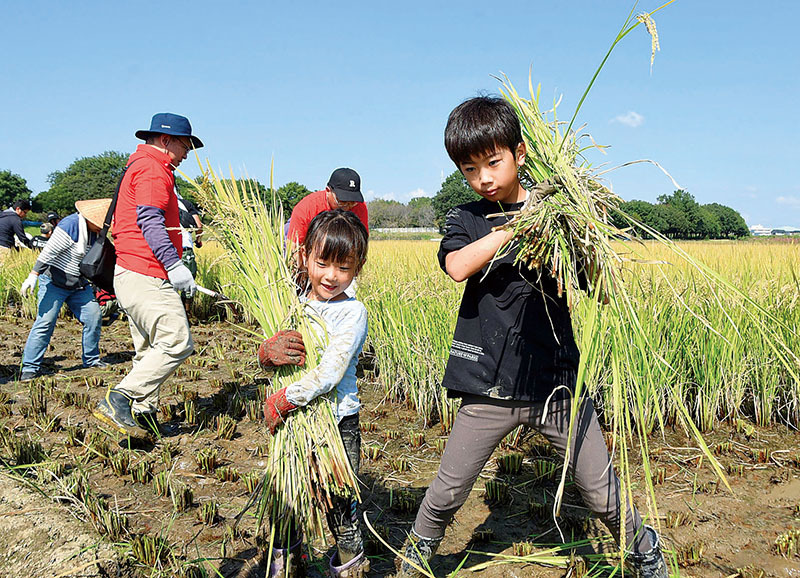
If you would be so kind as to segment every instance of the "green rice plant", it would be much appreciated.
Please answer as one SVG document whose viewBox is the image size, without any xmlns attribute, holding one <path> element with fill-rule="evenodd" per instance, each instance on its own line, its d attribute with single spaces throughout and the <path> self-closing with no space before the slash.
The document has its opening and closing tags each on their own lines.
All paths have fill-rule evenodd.
<svg viewBox="0 0 800 578">
<path fill-rule="evenodd" d="M 246 414 L 248 419 L 253 422 L 261 422 L 263 419 L 263 405 L 261 401 L 255 400 L 248 400 L 245 405 L 246 409 Z"/>
<path fill-rule="evenodd" d="M 766 573 L 763 569 L 758 567 L 754 565 L 748 565 L 741 568 L 737 568 L 735 576 L 738 578 L 766 578 Z"/>
<path fill-rule="evenodd" d="M 184 416 L 185 420 L 188 425 L 197 425 L 198 421 L 197 408 L 195 400 L 191 399 L 186 399 L 184 402 Z"/>
<path fill-rule="evenodd" d="M 533 543 L 525 541 L 527 542 L 516 542 L 512 544 L 512 551 L 513 555 L 518 556 L 530 556 L 536 550 L 536 546 Z"/>
<path fill-rule="evenodd" d="M 200 377 L 200 371 L 195 369 L 185 370 L 185 376 L 187 380 L 193 382 L 197 381 Z"/>
<path fill-rule="evenodd" d="M 679 565 L 684 566 L 691 566 L 699 564 L 702 561 L 706 546 L 704 542 L 700 541 L 693 541 L 677 548 L 677 557 Z"/>
<path fill-rule="evenodd" d="M 765 448 L 750 448 L 750 455 L 753 461 L 758 464 L 762 464 L 770 462 L 771 455 L 770 451 Z"/>
<path fill-rule="evenodd" d="M 45 413 L 35 414 L 34 423 L 45 433 L 61 431 L 61 416 L 50 416 Z"/>
<path fill-rule="evenodd" d="M 232 440 L 236 434 L 237 424 L 236 420 L 229 415 L 223 415 L 225 414 L 217 416 L 216 420 L 217 424 L 216 428 L 217 432 L 217 439 Z"/>
<path fill-rule="evenodd" d="M 654 485 L 662 485 L 666 481 L 666 477 L 667 471 L 665 467 L 659 467 L 654 469 L 652 477 L 652 481 Z"/>
<path fill-rule="evenodd" d="M 377 423 L 372 421 L 365 421 L 360 423 L 360 427 L 361 431 L 365 433 L 372 433 L 377 431 Z"/>
<path fill-rule="evenodd" d="M 117 476 L 122 476 L 127 474 L 129 470 L 130 460 L 130 453 L 124 450 L 122 451 L 111 454 L 109 461 L 112 469 Z"/>
<path fill-rule="evenodd" d="M 162 440 L 162 443 L 160 451 L 160 460 L 167 468 L 171 467 L 172 462 L 174 458 L 178 453 L 179 449 L 177 444 L 173 442 L 167 442 Z"/>
<path fill-rule="evenodd" d="M 363 447 L 362 452 L 366 458 L 372 461 L 378 461 L 382 455 L 382 450 L 381 446 L 373 444 L 369 444 L 364 446 Z"/>
<path fill-rule="evenodd" d="M 222 380 L 218 378 L 212 378 L 209 380 L 209 384 L 211 388 L 218 390 L 222 389 L 223 385 L 223 380 Z"/>
<path fill-rule="evenodd" d="M 47 394 L 41 382 L 33 380 L 29 386 L 29 394 L 32 410 L 34 415 L 39 414 L 47 414 Z"/>
<path fill-rule="evenodd" d="M 14 462 L 17 466 L 25 466 L 34 465 L 47 460 L 47 454 L 39 440 L 16 438 L 12 444 L 11 451 Z"/>
<path fill-rule="evenodd" d="M 727 474 L 737 477 L 743 477 L 745 472 L 745 468 L 743 464 L 731 463 L 726 468 Z"/>
<path fill-rule="evenodd" d="M 37 479 L 42 483 L 50 481 L 54 478 L 63 478 L 66 474 L 66 465 L 62 462 L 56 460 L 52 460 L 40 465 L 36 470 Z"/>
<path fill-rule="evenodd" d="M 485 498 L 488 502 L 501 504 L 507 502 L 510 497 L 509 488 L 508 484 L 501 480 L 491 480 L 486 482 L 485 487 Z"/>
<path fill-rule="evenodd" d="M 147 460 L 143 460 L 139 462 L 130 470 L 133 482 L 144 484 L 149 483 L 153 477 L 153 465 L 151 461 Z"/>
<path fill-rule="evenodd" d="M 158 568 L 170 561 L 173 555 L 170 547 L 167 541 L 163 538 L 159 536 L 155 537 L 143 534 L 139 534 L 134 537 L 130 544 L 130 552 L 133 559 L 149 568 Z"/>
<path fill-rule="evenodd" d="M 238 419 L 244 415 L 245 411 L 245 403 L 246 401 L 238 391 L 231 396 L 228 407 L 227 411 L 229 415 L 233 418 Z"/>
<path fill-rule="evenodd" d="M 73 496 L 78 500 L 82 501 L 89 492 L 89 484 L 87 476 L 83 469 L 74 469 L 64 480 L 63 487 L 67 493 Z"/>
<path fill-rule="evenodd" d="M 416 498 L 413 493 L 409 489 L 403 488 L 398 489 L 390 488 L 389 493 L 389 508 L 394 511 L 402 513 L 409 513 L 415 511 L 417 507 L 417 503 Z"/>
<path fill-rule="evenodd" d="M 479 529 L 480 528 L 473 531 L 470 541 L 474 544 L 481 544 L 490 542 L 494 539 L 495 535 L 494 531 L 490 528 Z"/>
<path fill-rule="evenodd" d="M 386 441 L 399 439 L 403 433 L 398 430 L 386 430 L 381 434 Z"/>
<path fill-rule="evenodd" d="M 106 435 L 102 431 L 92 430 L 86 437 L 85 441 L 86 453 L 96 458 L 102 462 L 106 462 L 108 460 L 111 453 L 109 443 Z"/>
<path fill-rule="evenodd" d="M 198 518 L 206 525 L 214 525 L 217 519 L 218 511 L 218 505 L 214 500 L 208 502 L 204 502 L 200 507 L 198 511 Z"/>
<path fill-rule="evenodd" d="M 395 472 L 402 473 L 408 471 L 410 466 L 408 459 L 404 457 L 397 457 L 392 459 L 390 463 L 392 468 Z"/>
<path fill-rule="evenodd" d="M 523 455 L 518 452 L 511 452 L 511 453 L 503 455 L 497 458 L 496 461 L 499 471 L 503 474 L 510 475 L 517 475 L 521 470 L 523 462 Z"/>
<path fill-rule="evenodd" d="M 184 401 L 196 401 L 199 396 L 198 392 L 195 390 L 184 389 L 181 391 Z"/>
<path fill-rule="evenodd" d="M 104 381 L 103 377 L 95 376 L 84 377 L 84 382 L 87 388 L 92 389 L 99 389 L 103 387 Z"/>
<path fill-rule="evenodd" d="M 689 517 L 686 512 L 668 511 L 666 515 L 665 520 L 665 524 L 667 528 L 677 528 L 684 525 L 688 523 Z"/>
<path fill-rule="evenodd" d="M 424 434 L 420 432 L 410 432 L 408 438 L 408 445 L 412 448 L 418 448 L 422 446 L 424 442 Z"/>
<path fill-rule="evenodd" d="M 233 482 L 237 481 L 240 477 L 240 473 L 235 467 L 229 466 L 221 466 L 215 470 L 216 478 L 221 482 Z"/>
<path fill-rule="evenodd" d="M 100 527 L 102 532 L 106 535 L 113 541 L 119 541 L 127 531 L 129 526 L 129 520 L 128 516 L 121 512 L 116 509 L 107 509 L 102 512 Z"/>
<path fill-rule="evenodd" d="M 170 494 L 169 480 L 169 476 L 167 471 L 162 471 L 155 475 L 152 483 L 154 492 L 157 496 L 162 497 L 166 497 Z"/>
<path fill-rule="evenodd" d="M 447 442 L 446 438 L 437 438 L 434 442 L 434 447 L 436 451 L 439 455 L 443 454 Z"/>
<path fill-rule="evenodd" d="M 531 518 L 539 521 L 547 519 L 551 514 L 551 507 L 546 500 L 541 501 L 537 500 L 528 500 L 528 512 Z"/>
<path fill-rule="evenodd" d="M 173 482 L 170 486 L 170 490 L 169 490 L 175 512 L 184 512 L 192 506 L 194 501 L 194 495 L 192 489 L 186 485 L 180 482 Z"/>
<path fill-rule="evenodd" d="M 729 441 L 724 441 L 726 442 L 721 442 L 716 445 L 712 449 L 713 453 L 718 456 L 730 454 L 733 449 L 733 444 Z"/>
<path fill-rule="evenodd" d="M 252 493 L 255 489 L 258 483 L 260 477 L 258 473 L 254 471 L 241 475 L 241 479 L 244 484 L 245 488 L 248 493 Z"/>
<path fill-rule="evenodd" d="M 779 535 L 775 540 L 773 548 L 775 553 L 784 557 L 788 557 L 800 554 L 800 530 L 796 529 L 792 529 Z"/>
<path fill-rule="evenodd" d="M 81 409 L 87 410 L 91 409 L 92 405 L 91 397 L 86 393 L 76 392 L 74 396 L 74 404 L 76 408 Z"/>
<path fill-rule="evenodd" d="M 159 407 L 159 414 L 162 421 L 167 422 L 174 420 L 177 416 L 177 407 L 173 404 L 161 404 Z"/>
<path fill-rule="evenodd" d="M 205 474 L 212 474 L 217 467 L 218 453 L 217 448 L 205 448 L 198 451 L 194 454 L 194 461 L 196 462 L 199 471 Z"/>
<path fill-rule="evenodd" d="M 545 481 L 551 481 L 555 479 L 558 467 L 554 462 L 548 460 L 539 459 L 531 461 L 531 469 L 533 474 L 537 479 Z"/>
</svg>

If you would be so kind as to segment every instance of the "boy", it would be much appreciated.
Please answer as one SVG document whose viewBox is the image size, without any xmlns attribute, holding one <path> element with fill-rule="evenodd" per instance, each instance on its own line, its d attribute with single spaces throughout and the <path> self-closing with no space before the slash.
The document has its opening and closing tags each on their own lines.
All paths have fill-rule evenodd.
<svg viewBox="0 0 800 578">
<path fill-rule="evenodd" d="M 518 119 L 509 104 L 501 98 L 479 97 L 464 102 L 451 112 L 445 131 L 445 144 L 448 154 L 482 200 L 459 206 L 449 212 L 438 256 L 440 266 L 456 282 L 467 281 L 443 383 L 450 396 L 463 398 L 437 475 L 427 491 L 416 518 L 404 556 L 422 567 L 434 554 L 454 513 L 464 504 L 479 473 L 499 442 L 518 425 L 525 424 L 544 434 L 563 458 L 567 443 L 571 400 L 567 390 L 575 389 L 579 359 L 565 296 L 559 298 L 555 281 L 545 273 L 514 264 L 515 248 L 502 258 L 491 262 L 498 250 L 513 238 L 510 232 L 492 228 L 507 222 L 507 217 L 494 215 L 520 209 L 529 195 L 518 179 L 518 168 L 524 164 L 526 151 Z M 605 522 L 619 544 L 621 505 L 620 490 L 591 399 L 583 399 L 576 421 L 570 469 L 586 505 Z M 656 532 L 644 524 L 634 506 L 627 506 L 625 523 L 627 559 L 635 576 L 664 578 L 668 575 Z M 421 575 L 405 560 L 397 577 L 409 578 Z"/>
</svg>

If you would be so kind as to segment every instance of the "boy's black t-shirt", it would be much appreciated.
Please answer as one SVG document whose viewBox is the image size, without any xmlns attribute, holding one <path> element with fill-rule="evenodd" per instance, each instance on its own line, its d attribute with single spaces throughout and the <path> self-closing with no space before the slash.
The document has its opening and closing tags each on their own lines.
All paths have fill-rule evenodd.
<svg viewBox="0 0 800 578">
<path fill-rule="evenodd" d="M 451 350 L 442 384 L 452 397 L 467 393 L 503 399 L 542 401 L 558 386 L 565 385 L 572 391 L 575 384 L 579 359 L 579 351 L 574 339 L 566 297 L 558 298 L 556 282 L 552 277 L 513 263 L 516 252 L 513 248 L 510 253 L 488 265 L 467 280 L 460 308 Z M 501 205 L 483 200 L 457 206 L 447 214 L 445 234 L 438 253 L 439 265 L 445 270 L 445 259 L 448 253 L 458 250 L 490 233 L 493 227 L 507 223 L 506 215 L 487 219 L 487 215 L 517 210 L 523 203 Z"/>
</svg>

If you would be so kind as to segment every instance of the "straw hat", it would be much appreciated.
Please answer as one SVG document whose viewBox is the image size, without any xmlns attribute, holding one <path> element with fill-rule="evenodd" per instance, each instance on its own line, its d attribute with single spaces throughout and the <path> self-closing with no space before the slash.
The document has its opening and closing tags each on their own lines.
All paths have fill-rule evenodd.
<svg viewBox="0 0 800 578">
<path fill-rule="evenodd" d="M 104 221 L 112 200 L 111 198 L 105 198 L 101 199 L 93 199 L 76 201 L 75 206 L 78 212 L 90 223 L 101 229 L 104 225 Z"/>
</svg>

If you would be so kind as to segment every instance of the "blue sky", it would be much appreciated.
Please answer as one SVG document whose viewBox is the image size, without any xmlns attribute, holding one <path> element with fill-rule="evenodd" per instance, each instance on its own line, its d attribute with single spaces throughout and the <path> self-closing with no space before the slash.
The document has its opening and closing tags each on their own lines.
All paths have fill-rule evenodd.
<svg viewBox="0 0 800 578">
<path fill-rule="evenodd" d="M 148 127 L 153 112 L 170 111 L 189 116 L 196 134 L 207 144 L 200 154 L 214 166 L 269 182 L 269 163 L 274 159 L 274 185 L 296 180 L 313 189 L 323 187 L 334 167 L 349 166 L 360 172 L 366 197 L 408 201 L 412 196 L 433 195 L 454 167 L 442 147 L 442 132 L 449 111 L 461 101 L 480 92 L 496 93 L 500 84 L 491 76 L 505 72 L 521 91 L 531 70 L 546 102 L 563 95 L 560 116 L 567 118 L 633 4 L 621 0 L 461 2 L 244 2 L 55 2 L 6 0 L 0 27 L 3 87 L 0 91 L 0 167 L 22 175 L 35 193 L 48 188 L 47 174 L 67 167 L 74 159 L 111 150 L 131 152 L 138 143 L 132 133 Z M 796 127 L 800 64 L 795 42 L 800 5 L 787 0 L 764 3 L 679 0 L 655 15 L 662 47 L 650 72 L 650 39 L 641 26 L 618 45 L 577 119 L 598 143 L 611 146 L 606 155 L 591 154 L 591 162 L 611 167 L 643 157 L 660 162 L 700 203 L 720 202 L 741 211 L 749 225 L 800 226 L 800 162 Z M 652 200 L 674 188 L 656 168 L 642 165 L 611 172 L 609 182 L 622 198 Z M 636 12 L 655 9 L 661 2 L 641 1 Z M 199 169 L 189 160 L 181 167 L 193 177 Z"/>
</svg>

